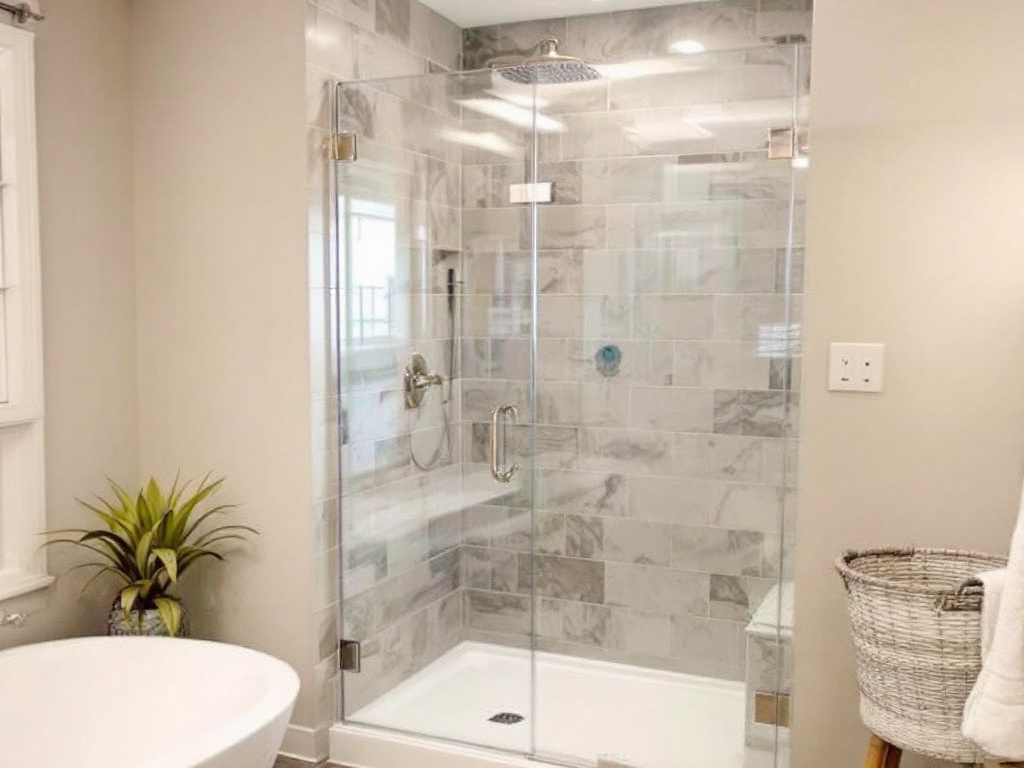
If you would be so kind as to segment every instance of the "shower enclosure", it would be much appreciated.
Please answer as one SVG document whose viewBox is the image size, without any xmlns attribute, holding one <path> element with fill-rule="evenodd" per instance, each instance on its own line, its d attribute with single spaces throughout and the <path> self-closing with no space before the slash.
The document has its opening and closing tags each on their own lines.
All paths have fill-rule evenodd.
<svg viewBox="0 0 1024 768">
<path fill-rule="evenodd" d="M 436 749 L 467 745 L 564 764 L 663 768 L 785 765 L 789 714 L 791 583 L 802 278 L 804 131 L 809 52 L 801 43 L 594 66 L 598 77 L 545 84 L 517 67 L 513 78 L 488 70 L 338 84 L 334 152 L 336 334 L 341 428 L 341 479 L 342 711 L 331 740 L 347 753 L 413 735 L 433 740 Z"/>
</svg>

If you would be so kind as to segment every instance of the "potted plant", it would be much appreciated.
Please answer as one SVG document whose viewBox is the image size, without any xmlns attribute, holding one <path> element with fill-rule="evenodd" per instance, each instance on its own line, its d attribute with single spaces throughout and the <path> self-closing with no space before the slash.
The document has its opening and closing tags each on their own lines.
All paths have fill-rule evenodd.
<svg viewBox="0 0 1024 768">
<path fill-rule="evenodd" d="M 247 534 L 259 534 L 255 529 L 244 525 L 203 525 L 215 516 L 224 514 L 234 505 L 217 505 L 200 512 L 199 507 L 221 487 L 224 477 L 211 482 L 207 474 L 190 493 L 191 481 L 179 486 L 177 478 L 166 493 L 153 477 L 134 496 L 112 480 L 107 479 L 112 493 L 109 498 L 97 497 L 94 503 L 76 500 L 102 520 L 103 527 L 91 529 L 65 529 L 50 531 L 45 535 L 58 536 L 45 544 L 71 544 L 88 550 L 102 558 L 99 562 L 83 563 L 72 568 L 96 568 L 97 572 L 83 585 L 83 591 L 104 574 L 112 574 L 123 584 L 111 607 L 108 623 L 108 635 L 139 634 L 188 636 L 187 615 L 178 596 L 173 593 L 181 577 L 203 558 L 225 560 L 217 545 L 230 540 L 247 540 Z"/>
</svg>

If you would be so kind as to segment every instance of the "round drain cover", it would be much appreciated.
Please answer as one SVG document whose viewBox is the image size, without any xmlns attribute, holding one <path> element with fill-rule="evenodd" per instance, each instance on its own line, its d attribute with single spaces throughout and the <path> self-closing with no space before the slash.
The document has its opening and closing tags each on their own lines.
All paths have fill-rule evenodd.
<svg viewBox="0 0 1024 768">
<path fill-rule="evenodd" d="M 524 716 L 516 713 L 506 712 L 501 712 L 489 718 L 489 721 L 501 724 L 515 724 L 524 720 Z"/>
</svg>

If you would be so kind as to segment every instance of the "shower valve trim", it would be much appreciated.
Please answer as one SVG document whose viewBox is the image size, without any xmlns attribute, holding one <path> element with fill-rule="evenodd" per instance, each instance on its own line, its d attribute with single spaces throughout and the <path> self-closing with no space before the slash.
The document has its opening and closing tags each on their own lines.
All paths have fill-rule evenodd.
<svg viewBox="0 0 1024 768">
<path fill-rule="evenodd" d="M 413 353 L 410 357 L 403 375 L 403 386 L 405 406 L 409 410 L 419 408 L 429 388 L 433 386 L 441 386 L 445 380 L 442 375 L 430 372 L 425 357 L 419 353 Z"/>
</svg>

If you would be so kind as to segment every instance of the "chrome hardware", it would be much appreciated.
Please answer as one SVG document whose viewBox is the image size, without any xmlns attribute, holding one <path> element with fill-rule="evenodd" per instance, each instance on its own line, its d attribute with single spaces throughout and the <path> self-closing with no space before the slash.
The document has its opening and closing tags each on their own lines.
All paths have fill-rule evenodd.
<svg viewBox="0 0 1024 768">
<path fill-rule="evenodd" d="M 45 19 L 45 16 L 34 11 L 32 7 L 26 2 L 15 5 L 4 2 L 0 2 L 0 10 L 4 11 L 12 15 L 19 24 L 24 24 L 30 20 L 41 21 Z"/>
<path fill-rule="evenodd" d="M 809 148 L 809 139 L 807 129 L 802 127 L 795 130 L 791 127 L 771 128 L 767 145 L 768 160 L 783 159 L 791 159 L 808 155 Z"/>
<path fill-rule="evenodd" d="M 327 148 L 330 159 L 339 162 L 355 162 L 358 158 L 358 143 L 356 134 L 346 132 L 331 135 L 327 141 Z"/>
<path fill-rule="evenodd" d="M 508 483 L 520 467 L 517 463 L 504 468 L 505 440 L 505 432 L 506 416 L 511 416 L 513 425 L 518 417 L 518 409 L 513 405 L 503 405 L 497 407 L 492 411 L 491 418 L 490 447 L 490 470 L 495 480 L 501 483 Z M 499 441 L 499 423 L 501 427 L 501 438 Z"/>
<path fill-rule="evenodd" d="M 526 204 L 535 202 L 539 204 L 554 202 L 555 182 L 536 182 L 534 183 L 519 183 L 509 185 L 509 204 Z"/>
<path fill-rule="evenodd" d="M 339 662 L 341 671 L 347 671 L 357 673 L 361 671 L 361 644 L 357 641 L 341 640 L 339 643 Z"/>
<path fill-rule="evenodd" d="M 406 409 L 416 409 L 421 405 L 428 389 L 432 386 L 441 386 L 445 379 L 441 375 L 429 372 L 428 364 L 424 356 L 419 353 L 413 353 L 410 357 L 404 372 L 403 381 L 404 400 Z"/>
<path fill-rule="evenodd" d="M 790 707 L 791 703 L 789 694 L 754 691 L 754 723 L 785 727 L 790 727 Z"/>
<path fill-rule="evenodd" d="M 791 159 L 795 156 L 796 142 L 794 131 L 791 127 L 783 128 L 771 128 L 768 143 L 768 159 L 772 160 L 777 159 Z"/>
<path fill-rule="evenodd" d="M 28 615 L 21 613 L 4 613 L 0 612 L 0 626 L 12 625 L 16 627 L 21 627 L 24 623 Z"/>
</svg>

